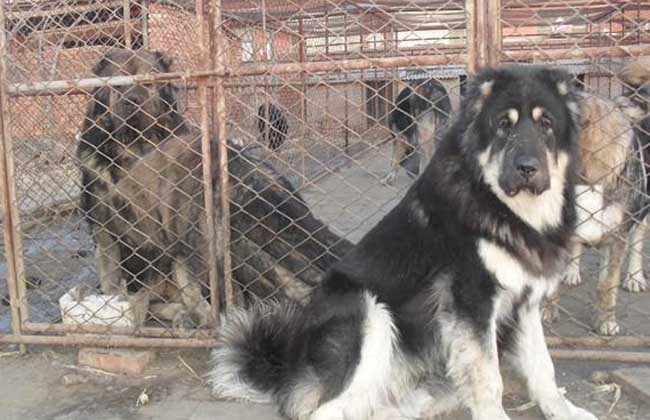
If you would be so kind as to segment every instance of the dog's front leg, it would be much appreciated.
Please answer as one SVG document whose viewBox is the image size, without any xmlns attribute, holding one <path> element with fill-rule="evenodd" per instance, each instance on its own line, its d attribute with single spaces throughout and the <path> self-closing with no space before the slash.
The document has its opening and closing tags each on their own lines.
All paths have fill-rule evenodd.
<svg viewBox="0 0 650 420">
<path fill-rule="evenodd" d="M 182 302 L 185 306 L 191 319 L 176 320 L 176 323 L 186 323 L 191 320 L 197 326 L 201 327 L 209 325 L 212 320 L 210 303 L 202 296 L 200 279 L 200 276 L 196 275 L 194 270 L 190 271 L 191 264 L 188 260 L 174 261 L 174 278 L 180 294 Z M 178 314 L 179 317 L 185 314 Z"/>
<path fill-rule="evenodd" d="M 616 316 L 616 307 L 618 292 L 621 281 L 621 271 L 627 248 L 624 238 L 624 233 L 617 231 L 612 234 L 612 237 L 605 246 L 604 255 L 601 261 L 601 269 L 597 286 L 598 294 L 598 298 L 596 307 L 597 311 L 595 323 L 595 328 L 598 333 L 602 335 L 616 335 L 621 331 Z"/>
<path fill-rule="evenodd" d="M 448 354 L 446 374 L 456 388 L 458 399 L 470 409 L 473 420 L 509 420 L 502 404 L 503 383 L 499 368 L 496 339 L 496 326 L 492 325 L 485 333 L 477 334 L 475 329 L 470 325 L 459 325 L 461 321 L 443 322 L 441 332 Z"/>
<path fill-rule="evenodd" d="M 96 249 L 96 257 L 98 265 L 98 274 L 102 293 L 109 295 L 119 295 L 126 296 L 127 292 L 126 283 L 122 280 L 121 263 L 121 255 L 118 240 L 102 228 L 97 229 L 102 229 L 95 233 Z"/>
<path fill-rule="evenodd" d="M 560 393 L 555 380 L 554 366 L 547 348 L 544 337 L 539 303 L 533 304 L 523 304 L 518 313 L 518 324 L 514 330 L 514 346 L 509 349 L 506 355 L 518 374 L 524 379 L 528 390 L 529 396 L 533 402 L 537 403 L 547 420 L 596 420 L 595 416 L 583 409 L 576 407 Z"/>
<path fill-rule="evenodd" d="M 406 151 L 407 147 L 407 140 L 403 135 L 399 134 L 400 135 L 394 135 L 392 139 L 392 154 L 391 161 L 388 173 L 385 176 L 381 181 L 383 184 L 391 186 L 395 183 L 397 177 L 397 173 L 399 169 L 400 163 L 405 157 L 407 153 Z"/>
</svg>

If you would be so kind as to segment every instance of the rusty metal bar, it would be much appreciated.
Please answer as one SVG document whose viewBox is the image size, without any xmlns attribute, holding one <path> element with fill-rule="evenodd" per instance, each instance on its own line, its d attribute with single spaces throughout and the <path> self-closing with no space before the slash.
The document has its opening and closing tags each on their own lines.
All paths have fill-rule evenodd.
<svg viewBox="0 0 650 420">
<path fill-rule="evenodd" d="M 226 71 L 208 70 L 198 70 L 157 74 L 141 74 L 129 76 L 120 76 L 108 78 L 91 78 L 12 84 L 9 88 L 10 96 L 42 96 L 47 92 L 59 94 L 81 93 L 86 94 L 96 87 L 153 83 L 164 81 L 183 81 L 208 77 L 223 77 L 258 76 L 267 73 L 298 73 L 303 71 L 314 72 L 323 72 L 327 71 L 375 68 L 388 68 L 414 65 L 418 66 L 450 64 L 464 64 L 463 56 L 437 56 L 398 57 L 363 59 L 355 59 L 336 61 L 318 61 L 299 63 L 258 64 L 244 67 L 230 68 Z"/>
<path fill-rule="evenodd" d="M 261 77 L 263 78 L 264 104 L 264 118 L 267 120 L 266 125 L 267 129 L 264 130 L 264 144 L 269 144 L 272 127 L 271 124 L 272 119 L 270 115 L 269 104 L 270 106 L 270 88 L 269 75 L 265 74 Z M 265 0 L 261 0 L 262 20 L 262 46 L 263 44 L 262 53 L 263 61 L 268 62 L 270 58 L 268 55 L 268 44 L 267 31 L 266 8 Z M 252 38 L 255 39 L 255 34 Z"/>
<path fill-rule="evenodd" d="M 57 323 L 39 323 L 25 321 L 22 325 L 22 332 L 30 334 L 111 334 L 127 336 L 171 338 L 183 338 L 208 339 L 211 335 L 213 331 L 206 329 L 200 329 L 188 331 L 171 329 L 162 327 L 116 327 L 86 324 L 80 324 L 76 325 Z"/>
<path fill-rule="evenodd" d="M 230 308 L 233 303 L 232 267 L 230 251 L 230 214 L 229 191 L 228 155 L 227 140 L 227 120 L 224 83 L 224 77 L 219 77 L 214 88 L 215 112 L 217 121 L 220 186 L 221 216 L 221 247 L 223 254 L 222 264 L 223 274 L 223 290 L 226 309 Z M 211 45 L 213 49 L 214 71 L 220 75 L 226 74 L 227 67 L 226 62 L 226 49 L 223 42 L 226 38 L 222 28 L 222 7 L 221 0 L 212 0 L 213 26 L 213 41 Z"/>
<path fill-rule="evenodd" d="M 650 352 L 637 352 L 619 351 L 597 350 L 573 349 L 550 349 L 551 356 L 556 359 L 575 360 L 606 361 L 610 361 L 630 363 L 650 363 Z"/>
<path fill-rule="evenodd" d="M 306 79 L 306 75 L 305 71 L 300 71 L 300 77 L 302 84 L 301 92 L 303 96 L 301 100 L 301 117 L 304 123 L 307 119 L 307 100 Z M 306 40 L 304 32 L 303 19 L 301 16 L 299 19 L 299 33 L 300 37 L 299 44 L 299 63 L 306 63 Z"/>
<path fill-rule="evenodd" d="M 628 57 L 630 58 L 639 56 L 650 55 L 650 45 L 636 45 L 632 46 L 619 46 L 597 47 L 592 47 L 577 49 L 573 48 L 549 50 L 545 51 L 501 51 L 501 61 L 506 61 L 510 60 L 517 61 L 537 60 L 546 61 L 552 61 L 566 59 L 590 59 L 608 57 L 608 58 L 619 57 Z"/>
<path fill-rule="evenodd" d="M 501 0 L 490 0 L 485 2 L 486 11 L 487 37 L 486 47 L 487 49 L 485 53 L 487 66 L 495 66 L 499 64 L 499 60 L 502 47 L 502 32 L 501 9 Z"/>
<path fill-rule="evenodd" d="M 475 24 L 477 29 L 476 36 L 476 62 L 474 63 L 476 70 L 478 70 L 488 65 L 488 52 L 490 40 L 488 19 L 487 12 L 487 4 L 490 0 L 474 0 L 475 6 Z"/>
<path fill-rule="evenodd" d="M 218 252 L 215 225 L 215 213 L 212 172 L 211 134 L 211 118 L 208 83 L 208 79 L 199 79 L 199 97 L 201 108 L 201 139 L 202 161 L 202 171 L 204 187 L 204 199 L 207 236 L 209 253 L 208 264 L 208 273 L 210 292 L 212 313 L 215 323 L 219 318 L 219 292 L 217 258 Z M 203 69 L 211 68 L 210 45 L 210 20 L 208 11 L 204 0 L 199 0 L 195 3 L 200 36 L 200 47 L 203 64 Z"/>
<path fill-rule="evenodd" d="M 184 81 L 210 77 L 229 77 L 254 76 L 269 73 L 281 74 L 285 73 L 316 72 L 378 68 L 387 69 L 408 66 L 429 66 L 454 64 L 459 65 L 468 65 L 471 73 L 472 65 L 472 44 L 468 43 L 468 55 L 433 55 L 355 59 L 332 61 L 314 61 L 302 63 L 282 63 L 260 64 L 235 68 L 229 68 L 225 71 L 209 70 L 199 70 L 158 74 L 142 74 L 131 76 L 121 76 L 109 78 L 90 78 L 14 84 L 8 87 L 9 96 L 38 96 L 70 94 L 87 94 L 95 88 L 110 85 L 125 85 L 139 83 L 154 83 L 162 81 Z M 544 51 L 501 51 L 501 61 L 546 60 L 550 61 L 564 59 L 614 57 L 632 57 L 650 55 L 650 45 L 635 45 L 629 46 L 592 47 L 580 49 L 569 48 Z"/>
<path fill-rule="evenodd" d="M 500 0 L 466 0 L 467 19 L 468 46 L 468 73 L 474 73 L 481 68 L 498 64 L 499 56 L 501 49 L 501 35 Z"/>
<path fill-rule="evenodd" d="M 124 31 L 124 36 L 125 46 L 128 50 L 132 48 L 131 17 L 131 0 L 123 0 L 123 9 Z"/>
<path fill-rule="evenodd" d="M 142 32 L 143 47 L 148 50 L 149 46 L 149 0 L 141 0 L 140 7 L 141 7 L 140 12 L 141 14 L 142 24 L 141 28 Z"/>
<path fill-rule="evenodd" d="M 477 20 L 477 0 L 466 0 L 465 5 L 466 14 L 467 50 L 467 59 L 468 73 L 473 74 L 479 69 L 479 57 L 480 53 L 478 44 L 478 40 L 480 35 Z"/>
<path fill-rule="evenodd" d="M 68 80 L 46 81 L 27 83 L 18 83 L 9 85 L 8 92 L 10 96 L 43 96 L 47 93 L 60 95 L 77 94 L 86 94 L 91 93 L 94 88 L 108 86 L 121 86 L 125 85 L 155 83 L 163 81 L 184 81 L 190 79 L 197 79 L 211 76 L 215 72 L 205 71 L 189 71 L 185 72 L 178 72 L 155 74 L 141 74 L 125 76 L 84 78 L 80 79 Z"/>
<path fill-rule="evenodd" d="M 22 335 L 21 328 L 22 321 L 28 318 L 28 309 L 25 299 L 26 287 L 19 219 L 16 196 L 14 155 L 9 126 L 9 101 L 6 89 L 7 85 L 7 79 L 6 52 L 8 51 L 5 30 L 5 8 L 0 6 L 0 143 L 0 187 L 2 195 L 5 255 L 7 263 L 7 287 L 9 292 L 13 334 L 18 337 Z M 25 348 L 21 346 L 21 352 L 25 352 Z"/>
<path fill-rule="evenodd" d="M 568 347 L 594 347 L 613 348 L 646 347 L 650 348 L 650 337 L 636 336 L 618 336 L 614 337 L 596 336 L 565 337 L 557 336 L 547 337 L 546 338 L 547 345 L 554 347 L 559 347 L 563 346 Z"/>
<path fill-rule="evenodd" d="M 9 335 L 7 336 L 0 336 L 0 344 L 9 344 L 54 345 L 71 346 L 76 345 L 104 347 L 127 347 L 150 348 L 208 348 L 216 346 L 216 339 L 167 338 L 144 338 L 117 336 L 99 335 L 91 335 L 44 336 L 32 335 Z"/>
</svg>

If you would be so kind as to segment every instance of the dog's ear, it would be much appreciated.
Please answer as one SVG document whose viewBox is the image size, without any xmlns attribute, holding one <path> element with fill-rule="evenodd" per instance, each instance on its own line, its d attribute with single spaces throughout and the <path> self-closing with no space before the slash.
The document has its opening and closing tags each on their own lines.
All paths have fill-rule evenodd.
<svg viewBox="0 0 650 420">
<path fill-rule="evenodd" d="M 104 56 L 96 63 L 92 70 L 94 75 L 101 77 L 102 77 L 105 70 L 108 67 L 109 63 L 106 56 Z"/>
<path fill-rule="evenodd" d="M 472 113 L 467 117 L 473 118 L 480 113 L 486 100 L 492 95 L 496 83 L 505 76 L 504 71 L 502 70 L 491 68 L 484 68 L 477 73 L 476 75 L 469 79 L 465 96 L 463 99 L 462 109 L 466 112 Z"/>
<path fill-rule="evenodd" d="M 99 127 L 108 128 L 106 126 L 109 119 L 108 117 L 109 111 L 109 93 L 108 88 L 104 87 L 100 88 L 96 88 L 92 96 L 86 112 L 84 125 L 93 125 Z"/>
<path fill-rule="evenodd" d="M 554 89 L 564 102 L 570 116 L 569 128 L 569 136 L 576 145 L 579 141 L 581 129 L 587 125 L 582 120 L 579 103 L 579 90 L 574 81 L 574 76 L 569 72 L 559 68 L 549 67 L 540 69 L 540 78 L 550 89 Z"/>
<path fill-rule="evenodd" d="M 631 86 L 637 87 L 650 82 L 650 57 L 638 57 L 627 64 L 620 73 L 619 78 Z"/>
<path fill-rule="evenodd" d="M 486 98 L 492 94 L 494 85 L 499 79 L 503 78 L 504 70 L 490 67 L 487 67 L 480 70 L 474 77 L 470 78 L 467 88 L 468 95 L 475 96 L 480 96 Z"/>
<path fill-rule="evenodd" d="M 557 68 L 545 68 L 540 71 L 542 81 L 551 86 L 551 88 L 556 90 L 558 94 L 564 97 L 573 97 L 577 92 L 577 88 L 574 82 L 574 76 L 565 70 Z"/>
<path fill-rule="evenodd" d="M 113 49 L 105 53 L 98 61 L 95 65 L 92 70 L 95 75 L 99 77 L 107 77 L 112 75 L 111 73 L 112 67 L 116 65 L 119 60 L 118 55 L 120 51 Z"/>
<path fill-rule="evenodd" d="M 170 73 L 173 65 L 173 59 L 165 53 L 160 51 L 154 51 L 153 53 L 159 70 L 163 73 Z"/>
<path fill-rule="evenodd" d="M 173 83 L 164 83 L 158 89 L 163 108 L 164 108 L 159 123 L 171 131 L 175 131 L 184 127 L 185 127 L 185 122 L 179 108 L 179 98 L 178 89 Z"/>
</svg>

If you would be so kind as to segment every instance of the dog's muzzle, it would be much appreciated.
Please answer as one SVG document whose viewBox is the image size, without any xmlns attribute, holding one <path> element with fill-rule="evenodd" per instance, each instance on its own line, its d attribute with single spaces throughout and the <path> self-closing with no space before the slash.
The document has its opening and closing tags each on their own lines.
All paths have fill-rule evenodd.
<svg viewBox="0 0 650 420">
<path fill-rule="evenodd" d="M 531 140 L 519 140 L 517 145 L 504 154 L 499 182 L 501 188 L 508 196 L 513 197 L 523 190 L 535 195 L 539 195 L 546 191 L 550 188 L 550 177 L 546 152 L 546 148 L 542 139 L 527 137 Z"/>
</svg>

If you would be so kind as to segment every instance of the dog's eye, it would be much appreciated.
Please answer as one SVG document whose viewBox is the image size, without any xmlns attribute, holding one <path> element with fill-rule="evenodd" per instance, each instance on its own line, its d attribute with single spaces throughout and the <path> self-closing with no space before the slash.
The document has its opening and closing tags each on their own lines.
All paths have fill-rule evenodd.
<svg viewBox="0 0 650 420">
<path fill-rule="evenodd" d="M 505 129 L 511 126 L 511 121 L 508 115 L 504 115 L 500 117 L 498 121 L 498 127 L 501 129 Z"/>
</svg>

